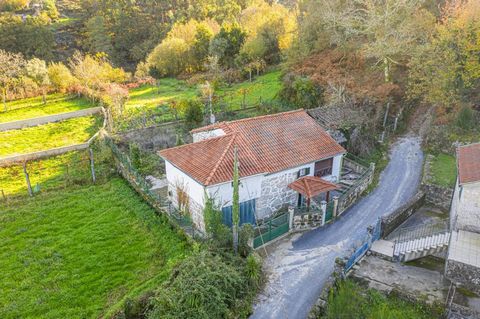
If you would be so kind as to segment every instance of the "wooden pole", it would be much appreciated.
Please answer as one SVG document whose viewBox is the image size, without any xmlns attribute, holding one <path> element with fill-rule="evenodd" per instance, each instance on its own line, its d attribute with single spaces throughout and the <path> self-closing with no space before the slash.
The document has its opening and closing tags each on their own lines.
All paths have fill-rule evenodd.
<svg viewBox="0 0 480 319">
<path fill-rule="evenodd" d="M 385 128 L 389 112 L 390 104 L 390 102 L 388 102 L 387 105 L 386 113 L 385 114 L 383 123 L 383 127 Z"/>
<path fill-rule="evenodd" d="M 94 163 L 94 158 L 93 151 L 90 147 L 89 149 L 90 159 L 91 172 L 93 183 L 96 183 L 96 179 Z"/>
<path fill-rule="evenodd" d="M 33 192 L 32 190 L 30 181 L 28 171 L 27 173 L 26 162 L 27 161 L 23 162 L 23 170 L 25 177 L 27 185 L 29 195 L 32 196 L 33 196 Z"/>
<path fill-rule="evenodd" d="M 7 202 L 7 199 L 3 189 L 1 191 L 3 200 L 6 202 Z"/>
</svg>

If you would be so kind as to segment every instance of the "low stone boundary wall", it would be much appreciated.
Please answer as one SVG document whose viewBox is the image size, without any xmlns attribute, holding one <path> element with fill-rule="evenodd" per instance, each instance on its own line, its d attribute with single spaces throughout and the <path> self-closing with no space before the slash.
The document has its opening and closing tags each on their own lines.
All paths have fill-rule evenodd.
<svg viewBox="0 0 480 319">
<path fill-rule="evenodd" d="M 104 115 L 104 120 L 102 128 L 90 138 L 87 142 L 79 144 L 72 145 L 41 151 L 23 154 L 0 158 L 0 167 L 6 167 L 33 160 L 41 159 L 64 154 L 71 151 L 76 151 L 83 150 L 89 148 L 92 142 L 99 136 L 100 132 L 104 130 L 106 126 L 106 118 Z M 100 109 L 105 116 L 105 110 L 101 107 Z"/>
<path fill-rule="evenodd" d="M 57 122 L 73 118 L 88 116 L 102 112 L 102 107 L 94 107 L 77 111 L 69 112 L 40 117 L 22 120 L 9 122 L 5 123 L 0 123 L 0 132 L 3 131 L 20 129 L 24 128 L 37 126 L 50 123 Z"/>
<path fill-rule="evenodd" d="M 417 209 L 424 205 L 425 201 L 425 193 L 419 192 L 406 203 L 390 214 L 382 217 L 381 221 L 382 225 L 382 235 L 383 237 L 387 236 L 394 230 L 410 217 Z"/>
</svg>

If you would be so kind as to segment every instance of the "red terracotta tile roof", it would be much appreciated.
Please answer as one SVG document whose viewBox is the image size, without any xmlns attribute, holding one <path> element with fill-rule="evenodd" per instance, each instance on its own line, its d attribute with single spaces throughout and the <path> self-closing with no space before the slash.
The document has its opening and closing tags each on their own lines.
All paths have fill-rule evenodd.
<svg viewBox="0 0 480 319">
<path fill-rule="evenodd" d="M 325 192 L 335 190 L 339 188 L 339 186 L 333 183 L 327 181 L 319 177 L 313 176 L 306 176 L 299 179 L 288 185 L 288 187 L 304 195 L 308 198 L 312 198 L 315 196 Z"/>
<path fill-rule="evenodd" d="M 457 149 L 457 156 L 458 168 L 459 180 L 460 184 L 476 182 L 480 181 L 480 143 L 462 146 Z"/>
<path fill-rule="evenodd" d="M 240 166 L 239 172 L 241 177 L 265 173 L 272 173 L 334 156 L 341 153 L 346 153 L 344 149 L 338 144 L 303 110 L 288 112 L 251 118 L 228 122 L 222 122 L 208 126 L 207 130 L 220 128 L 224 130 L 226 135 L 208 139 L 198 142 L 164 150 L 158 152 L 162 157 L 200 183 L 204 185 L 212 185 L 232 180 L 234 147 L 237 147 Z M 193 133 L 205 131 L 205 129 L 193 130 Z"/>
</svg>

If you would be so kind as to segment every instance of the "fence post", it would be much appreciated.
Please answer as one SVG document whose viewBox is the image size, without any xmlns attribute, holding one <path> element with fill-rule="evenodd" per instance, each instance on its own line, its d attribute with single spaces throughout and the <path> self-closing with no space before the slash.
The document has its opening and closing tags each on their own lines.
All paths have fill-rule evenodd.
<svg viewBox="0 0 480 319">
<path fill-rule="evenodd" d="M 393 131 L 394 132 L 396 132 L 397 127 L 398 123 L 398 114 L 395 118 L 394 126 Z"/>
<path fill-rule="evenodd" d="M 3 189 L 1 191 L 3 200 L 6 202 L 7 202 L 7 199 Z"/>
<path fill-rule="evenodd" d="M 332 217 L 335 218 L 337 217 L 338 210 L 338 206 L 339 198 L 338 196 L 334 196 L 333 199 L 333 210 Z"/>
<path fill-rule="evenodd" d="M 292 230 L 293 228 L 294 209 L 293 205 L 288 207 L 289 219 L 289 230 Z"/>
<path fill-rule="evenodd" d="M 390 102 L 388 102 L 387 105 L 386 113 L 385 114 L 383 124 L 384 129 L 386 126 L 386 124 L 389 112 L 390 104 Z"/>
<path fill-rule="evenodd" d="M 94 158 L 93 151 L 90 147 L 89 150 L 90 160 L 91 172 L 93 183 L 96 183 L 96 179 L 94 163 Z"/>
<path fill-rule="evenodd" d="M 324 226 L 326 222 L 326 215 L 327 203 L 324 199 L 323 201 L 321 201 L 322 218 L 322 224 L 320 225 Z"/>
<path fill-rule="evenodd" d="M 33 196 L 33 192 L 31 186 L 29 175 L 27 171 L 26 165 L 26 161 L 24 162 L 23 163 L 23 170 L 25 177 L 27 185 L 29 195 L 32 196 Z"/>
</svg>

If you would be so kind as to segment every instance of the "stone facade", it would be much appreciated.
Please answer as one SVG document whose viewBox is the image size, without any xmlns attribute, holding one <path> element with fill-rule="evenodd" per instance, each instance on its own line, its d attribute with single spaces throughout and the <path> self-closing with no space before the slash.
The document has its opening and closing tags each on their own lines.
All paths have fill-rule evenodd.
<svg viewBox="0 0 480 319">
<path fill-rule="evenodd" d="M 294 182 L 297 177 L 297 171 L 293 172 L 283 172 L 271 175 L 272 176 L 266 176 L 262 182 L 261 187 L 261 196 L 257 199 L 256 206 L 257 219 L 262 219 L 267 217 L 276 211 L 283 207 L 287 207 L 290 205 L 295 205 L 298 197 L 297 192 L 296 192 L 288 187 L 290 183 Z"/>
<path fill-rule="evenodd" d="M 445 272 L 446 277 L 455 283 L 459 283 L 463 286 L 472 291 L 480 295 L 480 268 L 450 259 L 448 259 L 446 263 Z"/>
</svg>

